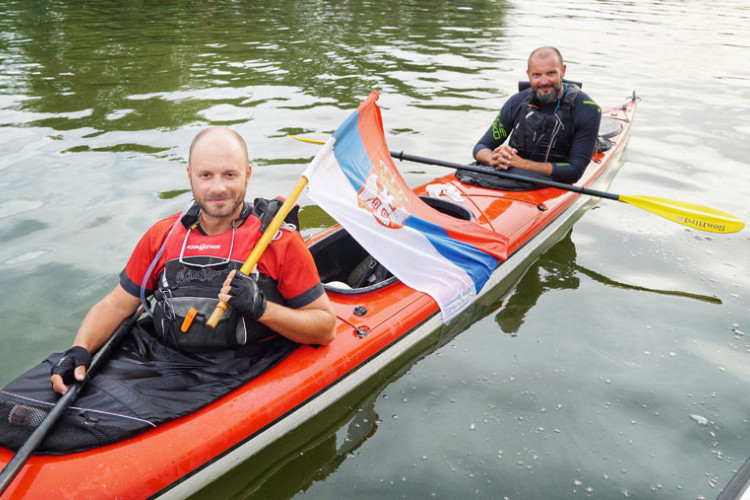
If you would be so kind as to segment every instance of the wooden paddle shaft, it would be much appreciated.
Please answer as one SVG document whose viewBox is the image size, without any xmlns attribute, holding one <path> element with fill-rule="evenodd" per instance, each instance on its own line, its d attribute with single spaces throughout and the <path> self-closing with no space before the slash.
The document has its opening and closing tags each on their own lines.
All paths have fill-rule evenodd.
<svg viewBox="0 0 750 500">
<path fill-rule="evenodd" d="M 297 199 L 306 185 L 308 180 L 305 176 L 301 176 L 297 183 L 288 197 L 279 209 L 266 230 L 258 241 L 245 262 L 239 270 L 239 272 L 249 275 L 258 262 L 261 256 L 267 247 L 274 238 L 282 223 L 294 205 Z M 219 301 L 215 309 L 205 324 L 210 328 L 215 328 L 221 318 L 230 305 L 224 301 Z"/>
</svg>

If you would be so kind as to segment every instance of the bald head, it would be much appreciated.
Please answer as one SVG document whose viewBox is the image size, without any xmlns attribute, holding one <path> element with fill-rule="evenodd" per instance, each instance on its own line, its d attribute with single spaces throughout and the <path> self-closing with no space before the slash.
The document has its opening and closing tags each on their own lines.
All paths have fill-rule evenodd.
<svg viewBox="0 0 750 500">
<path fill-rule="evenodd" d="M 556 58 L 558 67 L 562 68 L 564 64 L 562 56 L 560 52 L 557 48 L 550 46 L 544 46 L 536 49 L 530 54 L 527 65 L 527 69 L 531 67 L 532 63 L 532 60 L 544 60 L 552 57 Z"/>
<path fill-rule="evenodd" d="M 238 217 L 242 209 L 246 190 L 251 173 L 245 142 L 237 133 L 225 127 L 212 127 L 202 131 L 196 136 L 191 145 L 187 171 L 194 198 L 201 210 L 202 226 L 207 234 L 217 234 L 232 228 L 232 221 Z"/>
<path fill-rule="evenodd" d="M 245 141 L 238 133 L 233 130 L 223 126 L 213 126 L 205 129 L 198 133 L 193 140 L 190 147 L 189 152 L 188 166 L 192 163 L 192 159 L 195 152 L 200 149 L 210 148 L 211 149 L 225 149 L 231 151 L 235 151 L 241 158 L 244 165 L 249 163 L 247 147 Z"/>
</svg>

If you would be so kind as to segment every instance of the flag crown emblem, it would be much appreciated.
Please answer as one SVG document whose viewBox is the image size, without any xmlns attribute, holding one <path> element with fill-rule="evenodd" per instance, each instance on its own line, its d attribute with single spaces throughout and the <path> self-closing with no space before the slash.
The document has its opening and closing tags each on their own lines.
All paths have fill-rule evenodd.
<svg viewBox="0 0 750 500">
<path fill-rule="evenodd" d="M 369 175 L 357 194 L 357 198 L 359 207 L 370 212 L 380 224 L 386 227 L 395 229 L 403 227 L 404 221 L 410 217 L 410 213 L 404 208 L 407 198 L 396 181 L 388 168 L 381 160 Z"/>
</svg>

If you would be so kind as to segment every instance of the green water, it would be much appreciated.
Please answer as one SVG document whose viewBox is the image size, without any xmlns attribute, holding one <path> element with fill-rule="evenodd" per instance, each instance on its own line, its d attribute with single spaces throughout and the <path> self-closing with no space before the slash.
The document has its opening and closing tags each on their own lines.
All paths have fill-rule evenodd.
<svg viewBox="0 0 750 500">
<path fill-rule="evenodd" d="M 0 385 L 52 352 L 67 348 L 86 310 L 111 288 L 141 233 L 158 218 L 180 210 L 189 200 L 185 161 L 187 145 L 197 131 L 209 124 L 231 125 L 247 139 L 254 168 L 249 197 L 286 195 L 318 148 L 286 138 L 287 133 L 324 140 L 373 88 L 378 91 L 390 149 L 457 162 L 469 161 L 471 149 L 523 75 L 528 51 L 542 44 L 557 44 L 567 61 L 569 74 L 605 109 L 621 102 L 635 89 L 642 98 L 623 167 L 612 186 L 612 192 L 665 197 L 720 208 L 748 221 L 750 112 L 748 55 L 750 11 L 739 2 L 675 1 L 360 1 L 214 2 L 0 1 L 0 318 Z M 576 224 L 571 233 L 512 283 L 504 284 L 462 319 L 355 394 L 199 494 L 216 498 L 583 498 L 714 498 L 750 453 L 750 284 L 749 234 L 714 235 L 692 231 L 621 203 L 604 201 Z M 412 187 L 445 173 L 437 167 L 398 164 Z M 328 223 L 303 197 L 305 233 Z"/>
</svg>

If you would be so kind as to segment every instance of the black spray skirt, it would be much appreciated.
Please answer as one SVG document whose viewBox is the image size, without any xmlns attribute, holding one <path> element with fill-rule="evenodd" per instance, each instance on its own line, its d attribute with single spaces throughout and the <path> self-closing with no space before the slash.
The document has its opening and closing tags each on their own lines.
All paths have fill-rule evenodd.
<svg viewBox="0 0 750 500">
<path fill-rule="evenodd" d="M 198 355 L 179 351 L 165 345 L 155 338 L 150 319 L 137 323 L 116 348 L 110 358 L 87 384 L 63 417 L 46 437 L 35 453 L 58 454 L 81 451 L 116 442 L 155 427 L 162 423 L 191 413 L 223 396 L 273 366 L 294 350 L 297 344 L 280 336 L 238 349 Z M 51 367 L 60 359 L 62 353 L 56 353 L 5 386 L 0 392 L 0 445 L 16 451 L 41 422 L 60 397 L 52 389 L 49 379 Z"/>
</svg>

